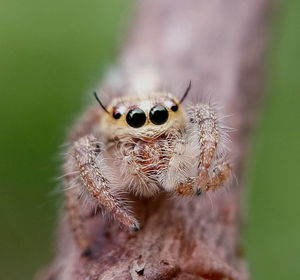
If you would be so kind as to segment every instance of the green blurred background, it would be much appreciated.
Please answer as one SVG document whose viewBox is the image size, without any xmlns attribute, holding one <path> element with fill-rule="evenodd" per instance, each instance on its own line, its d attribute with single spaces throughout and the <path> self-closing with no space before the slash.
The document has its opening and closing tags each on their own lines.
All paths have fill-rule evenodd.
<svg viewBox="0 0 300 280">
<path fill-rule="evenodd" d="M 130 0 L 99 1 L 91 0 L 84 2 L 80 1 L 0 0 L 0 171 L 0 279 L 32 279 L 37 269 L 49 261 L 53 253 L 51 249 L 56 221 L 59 196 L 51 195 L 57 183 L 55 179 L 59 173 L 59 146 L 64 142 L 66 129 L 88 101 L 89 91 L 98 85 L 101 75 L 110 64 L 117 52 L 117 47 L 132 4 Z M 268 53 L 268 63 L 267 96 L 261 122 L 258 126 L 254 144 L 254 152 L 250 162 L 248 200 L 248 219 L 244 242 L 254 279 L 300 279 L 300 225 L 299 220 L 300 206 L 298 199 L 300 192 L 300 132 L 299 128 L 300 112 L 299 108 L 300 98 L 299 60 L 300 56 L 300 1 L 290 0 L 281 3 L 274 12 L 272 38 Z"/>
</svg>

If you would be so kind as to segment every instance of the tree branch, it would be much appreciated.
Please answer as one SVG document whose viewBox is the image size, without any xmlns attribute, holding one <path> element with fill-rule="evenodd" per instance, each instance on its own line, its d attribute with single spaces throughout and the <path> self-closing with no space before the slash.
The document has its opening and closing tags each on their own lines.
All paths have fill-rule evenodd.
<svg viewBox="0 0 300 280">
<path fill-rule="evenodd" d="M 232 136 L 231 150 L 235 176 L 242 182 L 244 165 L 247 154 L 250 133 L 255 119 L 257 106 L 262 94 L 262 61 L 266 38 L 266 30 L 268 14 L 268 0 L 209 0 L 144 0 L 139 2 L 132 30 L 126 42 L 117 67 L 107 79 L 105 86 L 116 91 L 139 88 L 138 82 L 145 77 L 144 86 L 148 81 L 151 86 L 168 88 L 172 92 L 179 93 L 179 88 L 192 80 L 193 86 L 190 98 L 194 99 L 201 94 L 205 96 L 209 95 L 213 100 L 223 107 L 224 114 L 234 114 L 227 123 L 238 130 Z M 213 197 L 212 206 L 207 201 L 199 199 L 174 201 L 162 196 L 150 201 L 138 201 L 136 210 L 143 227 L 141 231 L 133 233 L 120 229 L 116 223 L 109 223 L 99 215 L 87 221 L 94 256 L 90 258 L 83 257 L 75 245 L 65 217 L 62 218 L 59 229 L 57 255 L 54 261 L 42 274 L 39 279 L 61 280 L 76 279 L 206 279 L 244 279 L 248 277 L 240 247 L 240 194 L 243 189 L 241 184 L 234 184 L 226 191 L 221 191 Z M 85 131 L 76 131 L 71 135 L 73 139 L 89 131 L 88 124 Z M 89 124 L 94 120 L 85 120 Z"/>
</svg>

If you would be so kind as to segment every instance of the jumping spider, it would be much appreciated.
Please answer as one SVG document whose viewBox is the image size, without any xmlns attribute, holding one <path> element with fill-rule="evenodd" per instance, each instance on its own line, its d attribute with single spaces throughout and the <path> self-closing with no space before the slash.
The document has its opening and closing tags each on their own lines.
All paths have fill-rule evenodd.
<svg viewBox="0 0 300 280">
<path fill-rule="evenodd" d="M 78 244 L 84 248 L 88 247 L 83 231 L 83 220 L 79 210 L 82 205 L 82 199 L 91 202 L 96 207 L 100 206 L 122 224 L 133 230 L 138 230 L 140 226 L 138 220 L 128 209 L 120 193 L 128 192 L 141 197 L 152 197 L 161 191 L 182 195 L 199 195 L 204 192 L 217 189 L 230 177 L 231 169 L 228 163 L 224 159 L 224 153 L 219 151 L 219 146 L 221 129 L 216 113 L 209 104 L 196 104 L 183 109 L 182 103 L 191 88 L 191 82 L 180 101 L 170 93 L 156 92 L 139 96 L 126 96 L 114 99 L 108 107 L 104 107 L 95 93 L 95 97 L 103 109 L 92 126 L 89 132 L 72 143 L 64 165 L 67 209 L 69 214 L 71 226 Z M 84 130 L 86 124 L 82 124 L 80 129 Z"/>
</svg>

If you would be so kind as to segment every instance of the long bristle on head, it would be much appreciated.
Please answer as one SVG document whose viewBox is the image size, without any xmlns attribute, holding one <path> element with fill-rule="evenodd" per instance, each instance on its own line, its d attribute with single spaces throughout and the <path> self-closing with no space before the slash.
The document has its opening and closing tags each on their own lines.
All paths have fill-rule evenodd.
<svg viewBox="0 0 300 280">
<path fill-rule="evenodd" d="M 99 98 L 96 92 L 93 93 L 95 98 L 104 111 L 109 114 L 109 112 L 108 111 Z"/>
<path fill-rule="evenodd" d="M 181 104 L 185 99 L 190 91 L 191 87 L 192 83 L 191 85 L 191 81 L 190 79 L 188 86 L 185 91 L 185 92 L 180 101 Z"/>
</svg>

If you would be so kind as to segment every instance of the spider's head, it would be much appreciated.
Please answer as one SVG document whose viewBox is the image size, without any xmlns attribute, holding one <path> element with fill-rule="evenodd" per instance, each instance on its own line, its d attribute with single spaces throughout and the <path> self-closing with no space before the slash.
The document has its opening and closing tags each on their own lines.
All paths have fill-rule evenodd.
<svg viewBox="0 0 300 280">
<path fill-rule="evenodd" d="M 108 139 L 127 137 L 152 139 L 169 131 L 175 129 L 179 129 L 185 126 L 185 117 L 181 103 L 176 97 L 168 93 L 157 92 L 152 94 L 140 97 L 130 96 L 114 99 L 110 105 L 105 109 L 107 114 L 104 115 L 101 121 L 101 132 L 106 135 Z"/>
</svg>

